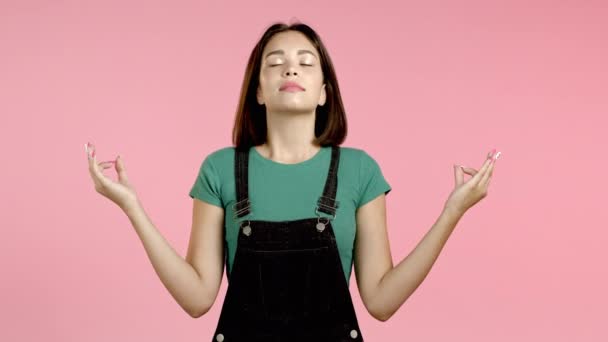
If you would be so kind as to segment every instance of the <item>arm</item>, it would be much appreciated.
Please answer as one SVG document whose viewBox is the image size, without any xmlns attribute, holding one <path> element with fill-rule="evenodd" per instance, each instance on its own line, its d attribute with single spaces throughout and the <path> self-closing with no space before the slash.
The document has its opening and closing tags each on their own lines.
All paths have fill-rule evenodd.
<svg viewBox="0 0 608 342">
<path fill-rule="evenodd" d="M 363 302 L 372 316 L 381 321 L 387 321 L 417 288 L 426 277 L 451 233 L 463 214 L 457 211 L 445 208 L 430 230 L 418 244 L 413 251 L 396 266 L 393 266 L 387 234 L 386 223 L 385 195 L 383 194 L 363 206 L 357 211 L 357 236 L 355 244 L 355 270 L 357 278 L 357 282 Z"/>
<path fill-rule="evenodd" d="M 381 195 L 360 208 L 357 213 L 357 231 L 355 261 L 358 283 L 362 298 L 368 310 L 373 316 L 382 321 L 388 320 L 424 280 L 459 220 L 468 209 L 487 196 L 487 189 L 495 166 L 495 162 L 500 153 L 494 154 L 494 149 L 488 155 L 480 170 L 454 165 L 455 186 L 444 206 L 442 213 L 412 252 L 395 267 L 393 267 L 388 242 L 386 227 L 385 195 Z M 468 181 L 464 181 L 464 173 L 472 176 Z"/>
<path fill-rule="evenodd" d="M 139 202 L 123 208 L 136 231 L 152 264 L 154 269 L 161 281 L 181 307 L 192 317 L 200 317 L 209 310 L 216 298 L 222 278 L 224 265 L 223 254 L 223 226 L 224 212 L 222 208 L 194 199 L 192 230 L 186 259 L 182 258 L 169 244 L 152 223 Z"/>
</svg>

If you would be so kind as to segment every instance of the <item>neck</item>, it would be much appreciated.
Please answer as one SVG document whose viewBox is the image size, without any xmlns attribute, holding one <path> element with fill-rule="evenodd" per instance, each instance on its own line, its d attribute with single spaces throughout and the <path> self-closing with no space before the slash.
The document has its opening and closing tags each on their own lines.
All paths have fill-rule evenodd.
<svg viewBox="0 0 608 342">
<path fill-rule="evenodd" d="M 289 163 L 295 163 L 309 159 L 313 156 L 320 150 L 321 146 L 315 143 L 314 128 L 316 115 L 315 112 L 309 113 L 279 113 L 267 112 L 267 141 L 263 144 L 259 146 L 258 151 L 267 158 L 278 162 Z"/>
</svg>

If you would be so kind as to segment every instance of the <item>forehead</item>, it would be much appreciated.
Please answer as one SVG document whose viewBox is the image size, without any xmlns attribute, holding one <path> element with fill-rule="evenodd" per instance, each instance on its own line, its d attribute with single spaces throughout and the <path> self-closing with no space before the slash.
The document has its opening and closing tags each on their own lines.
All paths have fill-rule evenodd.
<svg viewBox="0 0 608 342">
<path fill-rule="evenodd" d="M 287 31 L 276 34 L 269 40 L 264 49 L 262 57 L 264 57 L 270 52 L 278 50 L 283 50 L 287 55 L 301 49 L 310 50 L 316 56 L 318 56 L 318 52 L 313 45 L 304 34 L 296 31 Z"/>
</svg>

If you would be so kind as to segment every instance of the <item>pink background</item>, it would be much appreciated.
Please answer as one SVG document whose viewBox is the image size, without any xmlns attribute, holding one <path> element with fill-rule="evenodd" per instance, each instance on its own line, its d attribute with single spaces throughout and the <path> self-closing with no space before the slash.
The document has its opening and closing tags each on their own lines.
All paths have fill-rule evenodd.
<svg viewBox="0 0 608 342">
<path fill-rule="evenodd" d="M 100 162 L 122 154 L 129 174 L 152 221 L 180 255 L 185 256 L 191 225 L 192 200 L 187 196 L 203 158 L 212 151 L 229 145 L 235 110 L 247 58 L 256 41 L 271 23 L 297 18 L 320 33 L 335 64 L 349 120 L 348 146 L 364 149 L 378 161 L 393 190 L 387 197 L 387 219 L 394 265 L 406 257 L 433 224 L 454 185 L 453 163 L 479 168 L 487 152 L 495 147 L 502 152 L 486 197 L 463 216 L 424 282 L 388 322 L 376 321 L 364 310 L 353 273 L 350 286 L 365 341 L 607 341 L 607 258 L 606 162 L 608 99 L 608 7 L 605 1 L 372 1 L 241 2 L 199 1 L 1 1 L 0 6 L 0 95 L 2 166 L 2 261 L 0 341 L 211 341 L 227 286 L 225 277 L 212 311 L 196 320 L 187 315 L 162 285 L 127 217 L 117 206 L 94 191 L 83 146 L 88 140 L 96 145 Z M 104 172 L 116 180 L 114 169 Z"/>
</svg>

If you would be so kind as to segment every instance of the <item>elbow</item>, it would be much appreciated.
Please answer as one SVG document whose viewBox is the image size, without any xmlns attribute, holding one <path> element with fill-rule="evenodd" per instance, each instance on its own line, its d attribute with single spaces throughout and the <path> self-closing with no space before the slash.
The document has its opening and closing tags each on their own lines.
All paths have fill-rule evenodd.
<svg viewBox="0 0 608 342">
<path fill-rule="evenodd" d="M 379 321 L 384 322 L 385 322 L 390 319 L 391 316 L 392 318 L 392 314 L 384 312 L 374 312 L 376 313 L 372 313 L 372 316 Z"/>
<path fill-rule="evenodd" d="M 198 297 L 190 302 L 195 304 L 188 306 L 190 307 L 185 308 L 189 315 L 193 318 L 198 318 L 206 314 L 210 310 L 214 303 L 217 295 L 217 290 L 210 294 L 208 291 L 201 290 Z"/>
<path fill-rule="evenodd" d="M 196 319 L 204 315 L 204 313 L 202 312 L 189 312 L 189 314 L 192 318 Z"/>
<path fill-rule="evenodd" d="M 208 306 L 208 302 L 202 302 L 198 304 L 184 309 L 192 318 L 198 318 L 206 314 L 210 309 L 212 304 Z"/>
<path fill-rule="evenodd" d="M 187 310 L 187 314 L 188 313 L 190 317 L 195 318 L 195 319 L 200 317 L 204 315 L 204 313 L 202 311 L 198 310 L 199 311 L 191 310 Z"/>
<path fill-rule="evenodd" d="M 200 306 L 199 307 L 186 310 L 189 315 L 193 318 L 198 318 L 202 316 L 208 312 L 209 310 L 209 308 Z"/>
<path fill-rule="evenodd" d="M 375 318 L 377 320 L 383 322 L 385 322 L 392 317 L 393 313 L 388 311 L 384 308 L 372 305 L 366 306 L 367 309 L 371 316 Z"/>
</svg>

